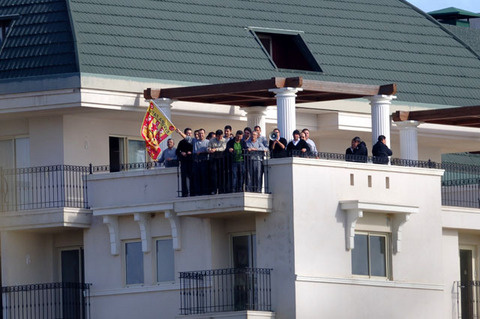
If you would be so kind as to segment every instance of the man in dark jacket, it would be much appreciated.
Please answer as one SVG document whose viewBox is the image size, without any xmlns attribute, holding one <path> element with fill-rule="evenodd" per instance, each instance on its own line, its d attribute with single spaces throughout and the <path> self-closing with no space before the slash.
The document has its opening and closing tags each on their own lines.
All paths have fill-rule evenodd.
<svg viewBox="0 0 480 319">
<path fill-rule="evenodd" d="M 388 157 L 393 155 L 391 154 L 393 154 L 386 144 L 386 138 L 384 135 L 380 135 L 376 144 L 372 147 L 373 162 L 379 164 L 388 164 L 389 160 Z"/>
<path fill-rule="evenodd" d="M 351 147 L 347 148 L 346 151 L 346 155 L 345 159 L 348 161 L 359 162 L 367 162 L 368 155 L 368 151 L 366 145 L 361 139 L 361 138 L 357 136 L 352 139 L 351 143 Z"/>
<path fill-rule="evenodd" d="M 193 185 L 192 178 L 192 165 L 193 161 L 192 157 L 193 145 L 185 138 L 180 141 L 178 145 L 176 150 L 177 158 L 180 163 L 181 174 L 182 194 L 183 197 L 188 196 L 191 189 Z M 184 135 L 191 137 L 192 135 L 192 129 L 189 128 L 185 128 Z"/>
<path fill-rule="evenodd" d="M 293 139 L 287 146 L 287 151 L 290 157 L 291 156 L 306 156 L 310 151 L 310 147 L 306 141 L 302 139 L 300 139 L 300 134 L 299 130 L 294 130 L 293 135 Z"/>
</svg>

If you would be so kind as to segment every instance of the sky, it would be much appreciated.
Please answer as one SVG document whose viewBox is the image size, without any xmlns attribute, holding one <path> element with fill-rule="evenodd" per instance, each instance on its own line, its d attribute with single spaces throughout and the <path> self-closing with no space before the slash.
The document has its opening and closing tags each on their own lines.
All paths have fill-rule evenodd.
<svg viewBox="0 0 480 319">
<path fill-rule="evenodd" d="M 480 13 L 480 0 L 406 0 L 409 2 L 424 11 L 427 12 L 433 11 L 450 7 L 454 7 L 476 13 Z"/>
</svg>

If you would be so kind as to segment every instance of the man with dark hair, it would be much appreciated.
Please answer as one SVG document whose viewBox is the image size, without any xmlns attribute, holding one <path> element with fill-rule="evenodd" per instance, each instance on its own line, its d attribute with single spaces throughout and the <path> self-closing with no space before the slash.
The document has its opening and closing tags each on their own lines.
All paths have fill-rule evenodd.
<svg viewBox="0 0 480 319">
<path fill-rule="evenodd" d="M 300 139 L 300 131 L 298 130 L 294 130 L 293 135 L 293 139 L 287 146 L 287 151 L 290 157 L 291 156 L 305 156 L 309 151 L 310 153 L 310 148 L 308 144 L 305 140 Z"/>
<path fill-rule="evenodd" d="M 244 157 L 244 153 L 247 149 L 246 143 L 243 139 L 243 134 L 241 130 L 238 130 L 234 138 L 227 142 L 226 151 L 229 156 L 231 166 L 232 178 L 232 192 L 239 192 L 243 191 L 243 183 L 245 174 Z"/>
<path fill-rule="evenodd" d="M 287 142 L 285 138 L 281 137 L 280 136 L 280 132 L 278 128 L 273 129 L 273 133 L 275 133 L 276 137 L 276 139 L 272 140 L 270 140 L 269 144 L 270 156 L 273 158 L 277 158 L 284 157 L 286 156 L 286 152 Z"/>
<path fill-rule="evenodd" d="M 227 142 L 231 139 L 233 138 L 232 129 L 231 125 L 225 125 L 224 130 L 224 138 L 226 141 Z"/>
<path fill-rule="evenodd" d="M 386 144 L 386 138 L 384 135 L 380 135 L 376 144 L 372 147 L 373 162 L 379 164 L 388 164 L 389 160 L 388 156 L 392 156 L 392 152 L 388 147 Z"/>
<path fill-rule="evenodd" d="M 181 178 L 182 192 L 182 196 L 184 197 L 188 196 L 191 190 L 193 184 L 192 181 L 192 157 L 193 145 L 185 138 L 178 143 L 176 151 L 177 157 L 180 162 Z M 185 128 L 184 133 L 185 137 L 187 136 L 192 137 L 192 128 Z"/>
<path fill-rule="evenodd" d="M 361 139 L 361 138 L 357 136 L 352 139 L 351 143 L 351 147 L 347 148 L 346 150 L 346 154 L 345 158 L 347 161 L 362 162 L 367 162 L 368 155 L 368 151 L 366 145 Z"/>
<path fill-rule="evenodd" d="M 246 143 L 249 139 L 250 140 L 252 133 L 252 129 L 249 127 L 245 127 L 243 133 L 243 139 Z"/>
<path fill-rule="evenodd" d="M 254 132 L 257 132 L 258 136 L 257 138 L 259 142 L 263 144 L 267 149 L 268 145 L 268 142 L 266 137 L 261 134 L 261 127 L 259 125 L 255 125 L 257 126 L 254 126 Z"/>
</svg>

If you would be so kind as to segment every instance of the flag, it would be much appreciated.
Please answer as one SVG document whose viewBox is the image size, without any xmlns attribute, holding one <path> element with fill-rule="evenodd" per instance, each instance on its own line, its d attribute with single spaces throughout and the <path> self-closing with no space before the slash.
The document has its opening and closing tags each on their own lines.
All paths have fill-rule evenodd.
<svg viewBox="0 0 480 319">
<path fill-rule="evenodd" d="M 153 160 L 157 160 L 159 155 L 161 151 L 160 147 L 160 143 L 173 133 L 176 129 L 172 122 L 165 115 L 159 107 L 153 102 L 155 101 L 151 101 L 147 111 L 142 124 L 141 131 L 141 135 L 146 143 L 146 149 L 148 153 Z"/>
</svg>

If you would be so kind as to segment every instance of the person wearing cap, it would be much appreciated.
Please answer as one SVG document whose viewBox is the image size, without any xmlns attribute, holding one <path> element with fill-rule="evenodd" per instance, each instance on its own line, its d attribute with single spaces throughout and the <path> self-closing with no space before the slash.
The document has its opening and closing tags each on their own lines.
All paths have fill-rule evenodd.
<svg viewBox="0 0 480 319">
<path fill-rule="evenodd" d="M 209 170 L 210 174 L 209 179 L 209 194 L 224 193 L 225 191 L 225 169 L 224 152 L 226 148 L 226 141 L 223 135 L 223 131 L 219 128 L 215 133 L 215 137 L 211 138 L 208 144 L 207 151 L 209 155 Z"/>
<path fill-rule="evenodd" d="M 303 156 L 310 152 L 310 148 L 308 144 L 305 140 L 300 139 L 300 131 L 298 130 L 294 130 L 293 135 L 293 140 L 288 143 L 287 147 L 287 151 L 290 156 L 299 156 L 299 155 Z"/>
</svg>

